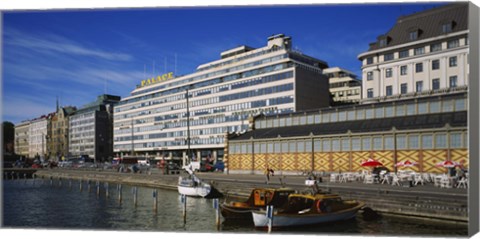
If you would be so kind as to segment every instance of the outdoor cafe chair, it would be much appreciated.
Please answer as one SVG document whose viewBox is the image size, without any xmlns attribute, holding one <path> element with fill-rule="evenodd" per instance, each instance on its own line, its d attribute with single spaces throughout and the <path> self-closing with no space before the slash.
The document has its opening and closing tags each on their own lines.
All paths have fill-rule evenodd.
<svg viewBox="0 0 480 239">
<path fill-rule="evenodd" d="M 400 186 L 400 181 L 399 177 L 395 174 L 393 174 L 392 177 L 392 185 L 395 185 Z"/>
<path fill-rule="evenodd" d="M 420 183 L 422 185 L 424 185 L 424 180 L 422 174 L 415 174 L 414 177 L 414 185 L 418 185 Z"/>
<path fill-rule="evenodd" d="M 339 175 L 335 173 L 332 173 L 330 176 L 330 182 L 334 182 L 333 183 L 337 182 L 337 177 L 338 179 Z"/>
<path fill-rule="evenodd" d="M 465 177 L 461 179 L 457 182 L 457 188 L 468 188 L 468 178 Z"/>
<path fill-rule="evenodd" d="M 392 183 L 390 182 L 391 180 L 390 181 L 391 176 L 390 173 L 387 173 L 383 174 L 383 176 L 381 180 L 381 184 L 385 184 L 384 183 L 388 184 Z"/>
<path fill-rule="evenodd" d="M 440 182 L 441 189 L 442 188 L 452 188 L 452 182 L 451 178 L 450 178 L 447 176 L 442 176 Z"/>
</svg>

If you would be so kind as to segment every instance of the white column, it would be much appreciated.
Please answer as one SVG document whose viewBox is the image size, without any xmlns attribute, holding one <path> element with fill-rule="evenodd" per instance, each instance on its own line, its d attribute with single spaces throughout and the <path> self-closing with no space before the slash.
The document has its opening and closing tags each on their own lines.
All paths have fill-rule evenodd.
<svg viewBox="0 0 480 239">
<path fill-rule="evenodd" d="M 448 88 L 449 86 L 447 71 L 448 67 L 448 61 L 447 57 L 442 57 L 440 60 L 440 66 L 442 73 L 440 77 L 440 88 Z"/>
<path fill-rule="evenodd" d="M 459 86 L 463 86 L 467 85 L 466 79 L 467 79 L 465 74 L 466 64 L 466 54 L 462 54 L 458 56 L 458 62 L 457 67 L 459 68 L 458 83 L 457 85 Z"/>
<path fill-rule="evenodd" d="M 415 81 L 414 77 L 415 71 L 415 63 L 410 63 L 408 67 L 409 68 L 408 70 L 410 73 L 410 82 L 408 86 L 407 87 L 407 93 L 415 92 Z"/>
</svg>

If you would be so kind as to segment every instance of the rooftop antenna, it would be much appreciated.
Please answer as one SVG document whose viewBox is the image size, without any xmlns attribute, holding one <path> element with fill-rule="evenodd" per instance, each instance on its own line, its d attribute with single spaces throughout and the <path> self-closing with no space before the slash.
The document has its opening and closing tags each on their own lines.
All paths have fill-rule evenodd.
<svg viewBox="0 0 480 239">
<path fill-rule="evenodd" d="M 104 86 L 104 94 L 107 94 L 107 80 L 105 77 Z"/>
<path fill-rule="evenodd" d="M 58 113 L 59 107 L 59 99 L 57 94 L 56 99 L 56 110 Z"/>
<path fill-rule="evenodd" d="M 175 52 L 175 61 L 174 70 L 174 74 L 177 75 L 177 55 Z"/>
<path fill-rule="evenodd" d="M 143 77 L 145 80 L 146 76 L 146 64 L 144 64 L 144 77 Z"/>
<path fill-rule="evenodd" d="M 153 68 L 153 77 L 155 77 L 155 62 L 154 60 L 152 64 Z"/>
<path fill-rule="evenodd" d="M 167 57 L 165 57 L 165 65 L 164 72 L 167 73 Z"/>
</svg>

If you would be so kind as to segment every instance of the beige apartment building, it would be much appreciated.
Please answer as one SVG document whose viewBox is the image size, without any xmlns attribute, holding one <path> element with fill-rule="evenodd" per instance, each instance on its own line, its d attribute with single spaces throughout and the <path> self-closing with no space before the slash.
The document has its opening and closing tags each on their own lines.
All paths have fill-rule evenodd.
<svg viewBox="0 0 480 239">
<path fill-rule="evenodd" d="M 15 153 L 22 156 L 26 156 L 25 157 L 29 155 L 29 131 L 30 121 L 25 121 L 15 125 L 15 136 L 14 134 L 15 140 Z"/>
<path fill-rule="evenodd" d="M 51 146 L 51 157 L 57 161 L 63 157 L 68 156 L 69 144 L 69 116 L 74 113 L 76 109 L 75 107 L 68 106 L 66 107 L 57 107 L 57 113 L 52 117 L 51 124 L 51 132 L 50 134 L 52 138 L 49 142 Z"/>
<path fill-rule="evenodd" d="M 334 104 L 341 103 L 358 103 L 361 99 L 361 88 L 362 84 L 355 74 L 345 69 L 338 67 L 333 67 L 324 69 L 324 73 L 329 79 L 329 84 L 330 92 L 333 98 Z"/>
<path fill-rule="evenodd" d="M 450 4 L 399 18 L 394 26 L 386 33 L 378 37 L 376 41 L 371 43 L 368 51 L 360 54 L 358 58 L 362 61 L 362 95 L 364 99 L 373 99 L 403 96 L 413 96 L 421 94 L 452 91 L 467 88 L 469 70 L 468 57 L 469 50 L 468 41 L 468 2 Z"/>
</svg>

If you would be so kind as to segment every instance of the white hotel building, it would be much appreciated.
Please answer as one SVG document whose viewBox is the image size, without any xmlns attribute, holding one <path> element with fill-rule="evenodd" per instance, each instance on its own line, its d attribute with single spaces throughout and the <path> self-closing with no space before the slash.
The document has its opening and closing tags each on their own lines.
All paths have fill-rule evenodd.
<svg viewBox="0 0 480 239">
<path fill-rule="evenodd" d="M 162 158 L 178 160 L 185 160 L 187 153 L 187 102 L 186 93 L 188 88 L 188 95 L 190 118 L 190 143 L 193 157 L 200 158 L 223 159 L 226 133 L 246 131 L 249 126 L 249 117 L 262 113 L 268 115 L 325 107 L 329 106 L 329 95 L 328 78 L 321 73 L 327 67 L 327 63 L 292 50 L 290 37 L 279 34 L 268 38 L 267 46 L 255 49 L 247 46 L 241 46 L 221 53 L 221 59 L 201 65 L 191 74 L 175 78 L 172 73 L 143 81 L 132 91 L 130 96 L 123 98 L 114 108 L 114 154 L 119 156 L 129 154 L 154 156 L 158 159 Z"/>
<path fill-rule="evenodd" d="M 468 2 L 451 4 L 406 16 L 400 17 L 397 22 L 386 34 L 379 36 L 376 42 L 371 43 L 368 51 L 360 54 L 358 58 L 362 61 L 362 95 L 366 103 L 371 99 L 393 98 L 403 96 L 413 96 L 433 92 L 441 92 L 466 88 L 468 84 L 468 54 L 469 50 L 468 41 Z"/>
</svg>

